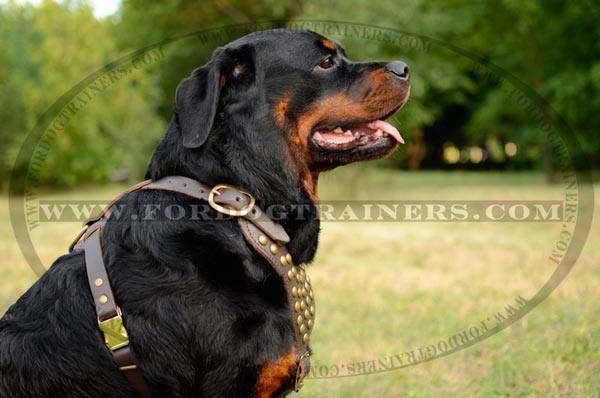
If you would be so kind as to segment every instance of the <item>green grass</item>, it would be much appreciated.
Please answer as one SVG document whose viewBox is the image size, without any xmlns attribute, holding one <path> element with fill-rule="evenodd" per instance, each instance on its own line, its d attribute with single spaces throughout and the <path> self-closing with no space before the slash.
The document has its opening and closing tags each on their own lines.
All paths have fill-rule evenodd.
<svg viewBox="0 0 600 398">
<path fill-rule="evenodd" d="M 531 298 L 555 269 L 547 260 L 561 228 L 553 223 L 347 222 L 324 222 L 318 256 L 310 270 L 317 301 L 317 322 L 311 341 L 314 352 L 314 369 L 316 373 L 333 367 L 386 358 L 438 342 L 481 322 L 514 302 L 517 296 Z M 597 295 L 600 278 L 600 223 L 596 217 L 585 248 L 575 266 L 552 295 L 517 323 L 486 340 L 460 352 L 425 363 L 389 372 L 354 377 L 307 380 L 300 397 L 600 397 L 600 302 Z M 396 173 L 355 165 L 320 177 L 320 195 L 322 199 L 400 200 L 561 199 L 565 193 L 562 185 L 544 185 L 542 175 L 531 173 Z M 7 200 L 2 198 L 0 210 L 1 232 L 0 249 L 4 257 L 0 267 L 0 314 L 36 279 L 16 246 L 8 219 Z M 33 237 L 36 248 L 46 265 L 63 252 L 78 228 L 77 223 L 44 225 Z M 111 198 L 123 187 L 111 186 L 97 189 L 43 194 L 43 198 Z"/>
</svg>

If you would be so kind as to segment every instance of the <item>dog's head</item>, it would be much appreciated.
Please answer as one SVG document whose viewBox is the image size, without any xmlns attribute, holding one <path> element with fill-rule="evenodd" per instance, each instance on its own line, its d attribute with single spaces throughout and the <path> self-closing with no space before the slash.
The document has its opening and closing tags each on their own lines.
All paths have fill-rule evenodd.
<svg viewBox="0 0 600 398">
<path fill-rule="evenodd" d="M 397 111 L 408 99 L 410 90 L 408 67 L 402 62 L 350 62 L 340 44 L 310 31 L 286 29 L 258 32 L 243 37 L 216 50 L 208 63 L 197 69 L 179 85 L 176 95 L 174 120 L 171 126 L 177 139 L 170 145 L 177 145 L 185 159 L 195 159 L 192 176 L 210 183 L 207 179 L 218 174 L 222 182 L 238 183 L 251 189 L 240 176 L 249 173 L 273 190 L 274 175 L 297 185 L 312 198 L 316 198 L 316 184 L 319 173 L 347 163 L 385 157 L 403 140 L 398 131 L 384 120 Z M 209 170 L 205 167 L 216 160 L 218 165 Z M 180 174 L 191 170 L 174 170 Z"/>
</svg>

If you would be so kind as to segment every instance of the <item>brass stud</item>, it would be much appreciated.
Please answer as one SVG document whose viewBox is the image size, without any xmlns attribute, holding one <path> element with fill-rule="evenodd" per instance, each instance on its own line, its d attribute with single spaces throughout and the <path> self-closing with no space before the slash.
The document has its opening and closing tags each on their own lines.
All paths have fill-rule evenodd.
<svg viewBox="0 0 600 398">
<path fill-rule="evenodd" d="M 308 283 L 310 284 L 311 283 L 311 279 L 309 275 L 307 274 L 306 278 Z"/>
<path fill-rule="evenodd" d="M 299 284 L 301 281 L 301 275 L 297 274 L 296 275 L 296 280 Z"/>
<path fill-rule="evenodd" d="M 315 309 L 314 305 L 311 305 L 309 311 L 310 309 L 310 312 L 314 317 L 315 313 Z"/>
<path fill-rule="evenodd" d="M 260 235 L 258 239 L 260 244 L 264 246 L 268 243 L 268 240 L 266 236 L 264 235 Z"/>
<path fill-rule="evenodd" d="M 102 278 L 97 278 L 94 283 L 95 285 L 95 286 L 99 287 L 103 285 L 104 282 Z"/>
<path fill-rule="evenodd" d="M 314 294 L 312 288 L 309 292 L 309 294 L 310 298 L 314 300 Z"/>
<path fill-rule="evenodd" d="M 306 302 L 309 306 L 311 304 L 312 300 L 310 297 L 306 297 Z"/>
<path fill-rule="evenodd" d="M 302 310 L 305 310 L 306 308 L 306 303 L 305 301 L 301 301 L 300 303 L 299 301 L 299 305 Z"/>
<path fill-rule="evenodd" d="M 303 325 L 300 325 L 300 329 L 299 330 L 301 334 L 304 334 L 306 332 L 306 328 L 305 324 L 301 324 Z"/>
<path fill-rule="evenodd" d="M 312 329 L 313 324 L 313 320 L 311 319 L 309 319 L 307 323 L 307 326 L 309 330 Z"/>
<path fill-rule="evenodd" d="M 286 254 L 286 258 L 289 264 L 292 264 L 293 260 L 291 255 L 292 254 L 288 253 Z"/>
<path fill-rule="evenodd" d="M 282 266 L 286 266 L 288 263 L 286 256 L 281 255 L 283 256 L 280 257 L 280 261 Z"/>
<path fill-rule="evenodd" d="M 275 255 L 278 253 L 278 246 L 275 244 L 271 244 L 270 249 L 271 253 Z"/>
<path fill-rule="evenodd" d="M 108 297 L 105 295 L 101 295 L 99 298 L 99 302 L 102 304 L 106 304 L 108 301 Z"/>
<path fill-rule="evenodd" d="M 308 342 L 309 338 L 308 334 L 305 333 L 303 336 L 303 343 L 306 344 Z"/>
<path fill-rule="evenodd" d="M 307 290 L 304 288 L 302 288 L 302 296 L 305 297 L 307 296 Z"/>
<path fill-rule="evenodd" d="M 292 270 L 288 271 L 288 277 L 291 282 L 292 280 L 294 275 L 293 274 Z"/>
<path fill-rule="evenodd" d="M 296 312 L 300 312 L 301 308 L 301 306 L 300 302 L 296 302 L 294 308 Z"/>
<path fill-rule="evenodd" d="M 296 321 L 297 321 L 297 324 L 300 325 L 303 323 L 303 319 L 301 315 L 299 315 Z"/>
<path fill-rule="evenodd" d="M 305 320 L 306 319 L 308 320 L 311 316 L 311 315 L 308 309 L 306 309 L 304 313 Z"/>
<path fill-rule="evenodd" d="M 293 297 L 296 297 L 298 294 L 298 289 L 297 287 L 293 287 L 292 289 L 292 293 Z"/>
</svg>

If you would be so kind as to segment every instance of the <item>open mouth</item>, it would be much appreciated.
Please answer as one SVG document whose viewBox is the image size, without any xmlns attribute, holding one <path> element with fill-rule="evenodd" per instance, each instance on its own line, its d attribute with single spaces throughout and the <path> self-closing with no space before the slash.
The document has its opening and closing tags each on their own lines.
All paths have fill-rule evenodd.
<svg viewBox="0 0 600 398">
<path fill-rule="evenodd" d="M 335 125 L 315 130 L 312 136 L 313 141 L 320 149 L 331 152 L 337 152 L 346 151 L 361 147 L 393 142 L 394 146 L 398 143 L 404 143 L 404 140 L 398 130 L 391 124 L 382 120 L 373 120 L 375 121 L 366 122 L 350 125 Z"/>
</svg>

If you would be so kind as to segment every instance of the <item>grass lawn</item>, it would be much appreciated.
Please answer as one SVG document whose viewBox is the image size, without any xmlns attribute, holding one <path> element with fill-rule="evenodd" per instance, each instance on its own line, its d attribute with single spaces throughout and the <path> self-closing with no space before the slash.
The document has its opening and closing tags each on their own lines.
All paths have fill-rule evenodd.
<svg viewBox="0 0 600 398">
<path fill-rule="evenodd" d="M 493 327 L 495 314 L 516 303 L 518 297 L 530 299 L 548 279 L 555 269 L 549 257 L 561 231 L 561 222 L 329 222 L 323 222 L 320 247 L 314 266 L 309 269 L 317 301 L 317 320 L 311 343 L 314 352 L 313 369 L 316 376 L 340 372 L 362 373 L 390 358 L 445 340 L 484 322 Z M 551 296 L 518 322 L 490 338 L 457 353 L 400 369 L 360 376 L 308 379 L 299 397 L 600 397 L 600 301 L 597 294 L 600 284 L 600 222 L 596 216 L 585 247 L 575 266 Z M 534 173 L 457 173 L 431 172 L 407 173 L 375 170 L 359 164 L 320 177 L 320 195 L 323 200 L 352 198 L 362 200 L 563 200 L 565 186 L 544 184 L 542 176 Z M 0 199 L 0 250 L 3 258 L 0 264 L 0 315 L 37 279 L 24 260 L 15 241 L 9 221 L 7 198 Z M 78 230 L 78 223 L 42 224 L 33 235 L 35 248 L 46 265 L 62 253 Z M 103 188 L 41 194 L 44 199 L 110 199 L 124 187 L 109 186 Z M 594 213 L 600 213 L 600 204 L 597 200 Z"/>
</svg>

